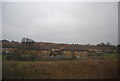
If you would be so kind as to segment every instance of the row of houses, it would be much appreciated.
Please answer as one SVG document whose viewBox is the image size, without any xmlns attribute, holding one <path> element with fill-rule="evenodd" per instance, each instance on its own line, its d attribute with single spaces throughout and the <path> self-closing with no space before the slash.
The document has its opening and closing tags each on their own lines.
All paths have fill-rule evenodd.
<svg viewBox="0 0 120 81">
<path fill-rule="evenodd" d="M 2 47 L 3 47 L 2 50 L 3 55 L 4 54 L 9 53 L 10 54 L 14 53 L 27 54 L 36 54 L 44 57 L 45 56 L 65 56 L 67 58 L 74 58 L 72 57 L 77 58 L 79 58 L 83 56 L 87 56 L 89 53 L 89 51 L 87 50 L 80 49 L 79 47 L 72 45 L 67 46 L 65 47 L 61 47 L 57 45 L 48 45 L 35 43 L 31 45 L 27 46 L 23 46 L 23 45 L 19 43 L 17 44 L 5 43 L 7 44 L 3 44 Z"/>
<path fill-rule="evenodd" d="M 38 55 L 42 57 L 46 57 L 50 56 L 48 57 L 59 56 L 65 56 L 67 58 L 88 58 L 86 57 L 90 56 L 90 52 L 95 52 L 97 53 L 100 52 L 98 53 L 103 52 L 116 52 L 116 47 L 106 46 L 97 46 L 89 45 L 91 46 L 83 45 L 72 45 L 74 44 L 68 45 L 64 45 L 52 44 L 48 44 L 48 45 L 35 42 L 34 44 L 28 45 L 27 46 L 17 42 L 18 43 L 13 43 L 7 42 L 6 44 L 6 42 L 2 44 L 2 53 L 4 54 L 8 53 L 10 54 L 15 53 L 19 53 L 25 55 L 30 54 L 34 54 Z"/>
</svg>

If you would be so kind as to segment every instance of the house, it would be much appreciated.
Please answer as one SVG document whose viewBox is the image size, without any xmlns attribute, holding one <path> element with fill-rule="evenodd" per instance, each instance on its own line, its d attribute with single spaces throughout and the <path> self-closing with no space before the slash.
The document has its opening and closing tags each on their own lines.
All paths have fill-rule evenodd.
<svg viewBox="0 0 120 81">
<path fill-rule="evenodd" d="M 15 53 L 19 51 L 19 49 L 17 48 L 19 45 L 19 43 L 14 43 L 6 42 L 2 44 L 2 54 L 13 53 Z"/>
<path fill-rule="evenodd" d="M 63 49 L 62 50 L 62 54 L 60 55 L 65 55 L 67 59 L 68 58 L 87 58 L 89 54 L 89 51 L 84 49 L 80 49 L 80 46 L 78 45 L 70 45 L 68 46 Z"/>
<path fill-rule="evenodd" d="M 83 49 L 89 50 L 90 52 L 101 53 L 99 52 L 104 53 L 112 53 L 117 52 L 117 47 L 113 46 L 103 46 L 91 45 L 80 45 L 80 48 Z"/>
<path fill-rule="evenodd" d="M 60 46 L 56 45 L 58 44 L 54 44 L 52 45 L 48 45 L 48 48 L 49 46 L 51 50 L 50 51 L 50 56 L 56 56 L 61 55 Z"/>
<path fill-rule="evenodd" d="M 22 53 L 27 54 L 36 54 L 41 56 L 45 56 L 50 55 L 50 48 L 46 45 L 40 44 L 34 43 L 36 44 L 33 44 L 25 47 L 27 48 L 23 49 Z"/>
</svg>

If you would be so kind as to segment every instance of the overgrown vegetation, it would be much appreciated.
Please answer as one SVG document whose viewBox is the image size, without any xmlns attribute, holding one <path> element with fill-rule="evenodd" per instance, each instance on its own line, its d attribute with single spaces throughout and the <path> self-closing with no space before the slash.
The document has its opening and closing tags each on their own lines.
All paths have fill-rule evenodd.
<svg viewBox="0 0 120 81">
<path fill-rule="evenodd" d="M 35 62 L 29 61 L 3 61 L 3 66 L 2 64 L 3 70 L 3 79 L 115 79 L 119 77 L 117 77 L 118 67 L 118 60 L 116 59 L 77 59 L 79 60 L 63 61 L 33 61 Z"/>
<path fill-rule="evenodd" d="M 119 77 L 117 77 L 118 69 L 118 54 L 112 53 L 102 53 L 98 54 L 94 53 L 91 53 L 91 55 L 100 55 L 100 57 L 104 57 L 104 59 L 79 59 L 71 60 L 47 61 L 30 61 L 32 60 L 26 61 L 11 61 L 7 59 L 11 54 L 6 54 L 2 55 L 3 65 L 2 64 L 3 70 L 3 79 L 115 79 Z M 12 54 L 13 56 L 18 55 L 19 57 L 19 54 Z"/>
</svg>

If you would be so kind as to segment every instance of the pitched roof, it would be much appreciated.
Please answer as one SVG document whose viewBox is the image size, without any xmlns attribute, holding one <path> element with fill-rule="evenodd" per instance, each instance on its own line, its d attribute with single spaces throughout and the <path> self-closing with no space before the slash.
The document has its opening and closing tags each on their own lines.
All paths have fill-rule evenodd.
<svg viewBox="0 0 120 81">
<path fill-rule="evenodd" d="M 79 46 L 81 45 L 70 45 L 61 50 L 65 50 L 76 51 L 87 51 L 89 50 L 83 49 Z"/>
<path fill-rule="evenodd" d="M 4 42 L 6 43 L 2 43 L 2 48 L 18 48 L 20 44 L 21 43 L 16 43 Z"/>
<path fill-rule="evenodd" d="M 27 45 L 27 49 L 34 50 L 49 50 L 51 48 L 46 45 L 40 44 L 33 44 L 28 46 Z"/>
<path fill-rule="evenodd" d="M 89 45 L 79 45 L 79 48 L 84 49 L 116 49 L 116 47 L 114 46 L 101 46 Z"/>
<path fill-rule="evenodd" d="M 48 45 L 47 46 L 51 48 L 49 49 L 59 49 L 61 47 L 57 45 Z"/>
</svg>

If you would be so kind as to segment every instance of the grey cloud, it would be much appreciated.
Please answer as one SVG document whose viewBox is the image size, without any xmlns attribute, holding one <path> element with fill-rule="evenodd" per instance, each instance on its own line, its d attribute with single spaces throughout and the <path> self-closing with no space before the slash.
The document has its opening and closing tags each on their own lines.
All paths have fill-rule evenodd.
<svg viewBox="0 0 120 81">
<path fill-rule="evenodd" d="M 80 2 L 76 3 L 72 2 L 68 3 L 64 2 L 60 2 L 56 3 L 54 2 L 49 3 L 45 2 L 47 3 L 40 2 L 42 3 L 32 3 L 34 2 L 28 3 L 14 3 L 10 2 L 12 3 L 3 3 L 3 39 L 16 40 L 20 41 L 22 37 L 29 37 L 37 41 L 44 41 L 57 42 L 76 43 L 85 44 L 87 43 L 94 44 L 102 42 L 110 42 L 113 44 L 117 44 L 118 40 L 118 34 L 117 29 L 118 31 L 117 21 L 118 15 L 117 6 L 117 2 L 105 2 L 101 3 L 93 2 L 88 2 L 84 3 Z"/>
</svg>

